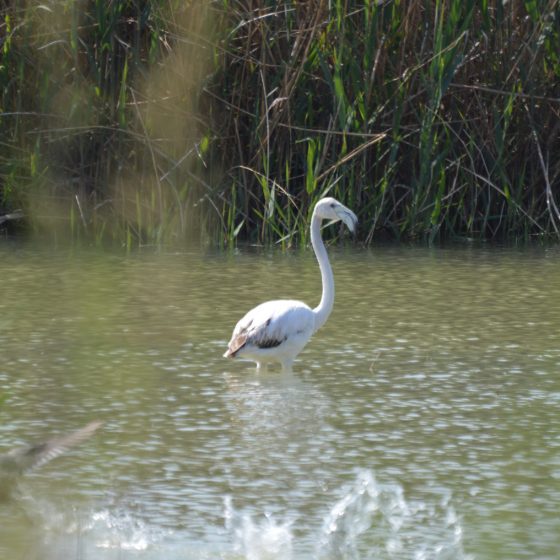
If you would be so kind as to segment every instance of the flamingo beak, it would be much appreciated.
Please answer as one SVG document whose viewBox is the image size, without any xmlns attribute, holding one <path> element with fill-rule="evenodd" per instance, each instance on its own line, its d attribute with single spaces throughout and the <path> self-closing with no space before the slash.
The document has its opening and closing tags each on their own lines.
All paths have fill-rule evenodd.
<svg viewBox="0 0 560 560">
<path fill-rule="evenodd" d="M 337 215 L 345 224 L 352 233 L 354 232 L 357 224 L 358 220 L 357 216 L 349 209 L 341 205 L 341 207 L 337 209 Z"/>
</svg>

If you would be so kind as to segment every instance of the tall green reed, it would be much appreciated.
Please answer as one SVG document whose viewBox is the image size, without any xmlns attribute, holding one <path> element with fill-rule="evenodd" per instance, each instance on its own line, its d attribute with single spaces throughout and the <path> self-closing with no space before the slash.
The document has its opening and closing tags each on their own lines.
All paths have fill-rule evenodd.
<svg viewBox="0 0 560 560">
<path fill-rule="evenodd" d="M 102 243 L 108 240 L 128 246 L 168 243 L 194 236 L 233 245 L 241 239 L 262 243 L 307 243 L 307 223 L 315 201 L 326 194 L 336 196 L 359 211 L 361 237 L 367 244 L 380 237 L 434 240 L 448 238 L 524 238 L 558 234 L 560 226 L 557 197 L 560 178 L 558 109 L 560 0 L 436 0 L 432 2 L 324 0 L 272 2 L 265 0 L 228 0 L 195 2 L 130 0 L 109 3 L 98 0 L 65 0 L 57 3 L 8 3 L 0 12 L 3 37 L 0 66 L 0 208 L 24 208 L 30 228 Z"/>
<path fill-rule="evenodd" d="M 237 196 L 249 201 L 235 207 L 244 220 L 244 236 L 265 242 L 278 226 L 286 231 L 278 212 L 278 224 L 262 223 L 268 193 L 257 176 L 284 187 L 277 202 L 286 212 L 297 206 L 306 215 L 319 196 L 329 192 L 357 208 L 362 219 L 361 234 L 368 243 L 378 236 L 428 239 L 476 237 L 489 238 L 555 234 L 558 221 L 554 208 L 560 168 L 551 156 L 559 143 L 555 122 L 558 109 L 557 95 L 560 9 L 558 1 L 522 2 L 487 2 L 444 0 L 433 2 L 325 2 L 318 0 L 308 3 L 226 2 L 232 31 L 224 44 L 224 73 L 218 72 L 211 86 L 220 88 L 218 105 L 229 108 L 221 130 L 237 140 L 237 148 L 224 166 L 241 160 L 245 173 L 232 172 Z M 285 232 L 303 240 L 306 232 Z M 296 220 L 295 228 L 304 228 L 307 220 Z M 265 145 L 267 158 L 260 157 Z"/>
</svg>

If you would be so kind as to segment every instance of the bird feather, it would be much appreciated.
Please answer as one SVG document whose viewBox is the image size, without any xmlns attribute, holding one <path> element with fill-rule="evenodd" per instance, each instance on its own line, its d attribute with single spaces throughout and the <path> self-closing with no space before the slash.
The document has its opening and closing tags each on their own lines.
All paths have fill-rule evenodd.
<svg viewBox="0 0 560 560">
<path fill-rule="evenodd" d="M 298 335 L 313 331 L 314 321 L 312 311 L 305 303 L 294 300 L 276 300 L 266 302 L 249 311 L 237 324 L 225 355 L 227 357 L 234 357 L 243 349 L 264 350 L 277 347 L 291 338 Z"/>
<path fill-rule="evenodd" d="M 53 459 L 64 453 L 69 449 L 82 442 L 88 438 L 101 426 L 101 422 L 95 421 L 88 424 L 82 428 L 67 435 L 51 439 L 45 442 L 20 448 L 13 449 L 5 454 L 0 456 L 0 474 L 5 473 L 22 473 L 41 466 Z"/>
</svg>

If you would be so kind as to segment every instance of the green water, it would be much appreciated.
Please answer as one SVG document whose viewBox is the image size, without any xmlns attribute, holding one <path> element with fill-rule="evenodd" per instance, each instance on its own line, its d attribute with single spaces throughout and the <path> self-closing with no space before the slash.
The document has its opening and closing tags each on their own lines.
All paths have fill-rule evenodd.
<svg viewBox="0 0 560 560">
<path fill-rule="evenodd" d="M 98 418 L 104 427 L 89 441 L 21 479 L 15 497 L 0 504 L 0 557 L 34 559 L 157 559 L 240 558 L 257 559 L 432 558 L 529 559 L 560 558 L 560 253 L 559 249 L 401 248 L 330 250 L 337 291 L 334 313 L 297 360 L 291 376 L 272 370 L 257 376 L 251 364 L 221 358 L 234 324 L 248 309 L 266 299 L 289 297 L 317 305 L 321 280 L 311 251 L 288 254 L 242 250 L 234 254 L 203 252 L 127 255 L 39 250 L 11 245 L 0 250 L 0 384 L 4 399 L 0 407 L 0 451 L 70 431 Z"/>
</svg>

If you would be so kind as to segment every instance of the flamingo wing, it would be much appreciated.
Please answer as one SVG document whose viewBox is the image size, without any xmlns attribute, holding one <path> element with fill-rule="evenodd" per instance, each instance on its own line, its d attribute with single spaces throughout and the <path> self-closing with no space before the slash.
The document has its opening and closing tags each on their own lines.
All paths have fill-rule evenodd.
<svg viewBox="0 0 560 560">
<path fill-rule="evenodd" d="M 312 333 L 314 325 L 313 311 L 303 302 L 292 300 L 277 300 L 264 303 L 251 310 L 237 323 L 227 350 L 224 356 L 229 357 L 234 357 L 241 351 L 245 349 L 268 349 L 280 346 L 291 338 Z"/>
</svg>

